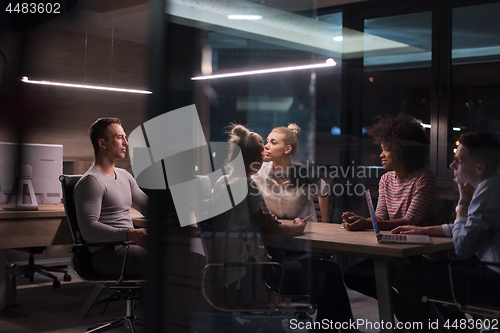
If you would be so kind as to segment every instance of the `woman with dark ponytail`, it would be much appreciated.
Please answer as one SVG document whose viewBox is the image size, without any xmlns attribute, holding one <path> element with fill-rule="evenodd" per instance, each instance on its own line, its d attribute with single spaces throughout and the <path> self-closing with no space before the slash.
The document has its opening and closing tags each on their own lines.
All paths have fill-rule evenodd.
<svg viewBox="0 0 500 333">
<path fill-rule="evenodd" d="M 262 138 L 259 134 L 250 131 L 242 125 L 230 125 L 229 141 L 231 145 L 229 150 L 228 165 L 241 153 L 245 170 L 245 174 L 233 167 L 227 176 L 222 176 L 215 185 L 211 201 L 212 205 L 217 205 L 227 195 L 229 188 L 232 192 L 241 190 L 241 186 L 247 186 L 248 194 L 245 200 L 237 204 L 230 210 L 214 218 L 212 222 L 215 231 L 238 233 L 241 238 L 229 237 L 224 246 L 225 257 L 228 261 L 240 263 L 254 261 L 265 261 L 274 260 L 270 257 L 262 240 L 266 241 L 267 236 L 278 237 L 292 236 L 302 234 L 307 223 L 298 218 L 294 219 L 292 224 L 282 224 L 269 213 L 258 188 L 250 177 L 259 170 L 263 162 L 263 155 L 264 147 Z M 284 269 L 283 280 L 280 291 L 284 295 L 311 295 L 311 302 L 317 306 L 316 322 L 326 320 L 336 322 L 347 322 L 353 319 L 348 296 L 346 292 L 339 267 L 334 262 L 316 261 L 307 258 L 299 261 L 289 261 L 281 263 Z M 241 267 L 233 267 L 227 271 L 223 281 L 226 286 L 235 283 L 245 275 L 245 269 Z M 265 272 L 270 286 L 278 286 L 282 273 L 269 270 Z M 263 238 L 252 239 L 244 238 L 243 234 L 250 232 L 262 232 Z"/>
</svg>

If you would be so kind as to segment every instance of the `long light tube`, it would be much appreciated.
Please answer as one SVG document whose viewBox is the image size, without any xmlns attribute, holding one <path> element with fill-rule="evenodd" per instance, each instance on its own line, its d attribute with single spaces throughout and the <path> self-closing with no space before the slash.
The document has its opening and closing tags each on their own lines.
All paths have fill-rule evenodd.
<svg viewBox="0 0 500 333">
<path fill-rule="evenodd" d="M 295 66 L 283 67 L 264 69 L 246 71 L 226 73 L 222 74 L 206 75 L 202 76 L 192 77 L 191 80 L 204 80 L 231 77 L 243 76 L 259 74 L 279 72 L 299 70 L 316 68 L 329 67 L 336 66 L 336 62 L 332 58 L 328 58 L 324 63 L 303 65 Z"/>
<path fill-rule="evenodd" d="M 59 82 L 55 82 L 43 80 L 31 80 L 26 76 L 24 76 L 21 81 L 26 83 L 33 84 L 43 85 L 56 86 L 68 87 L 73 88 L 78 88 L 98 90 L 133 93 L 144 94 L 152 94 L 152 92 L 150 91 L 132 89 L 118 88 L 114 87 L 98 86 L 91 85 L 73 84 Z"/>
<path fill-rule="evenodd" d="M 421 123 L 422 127 L 427 128 L 431 128 L 431 125 L 429 124 L 422 123 L 422 125 Z M 452 127 L 452 130 L 455 131 L 460 131 L 463 129 L 460 127 Z"/>
</svg>

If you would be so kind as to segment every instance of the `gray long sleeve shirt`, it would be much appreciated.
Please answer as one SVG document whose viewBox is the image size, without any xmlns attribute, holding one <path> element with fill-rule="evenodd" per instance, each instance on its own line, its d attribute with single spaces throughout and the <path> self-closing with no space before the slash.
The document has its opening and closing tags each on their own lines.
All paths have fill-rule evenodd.
<svg viewBox="0 0 500 333">
<path fill-rule="evenodd" d="M 127 240 L 127 230 L 134 228 L 132 219 L 129 212 L 130 207 L 134 207 L 142 213 L 144 213 L 147 207 L 148 197 L 137 185 L 133 177 L 125 169 L 114 168 L 116 179 L 113 179 L 105 175 L 92 165 L 75 186 L 74 195 L 75 204 L 78 223 L 82 235 L 86 242 L 108 242 L 123 241 Z"/>
</svg>

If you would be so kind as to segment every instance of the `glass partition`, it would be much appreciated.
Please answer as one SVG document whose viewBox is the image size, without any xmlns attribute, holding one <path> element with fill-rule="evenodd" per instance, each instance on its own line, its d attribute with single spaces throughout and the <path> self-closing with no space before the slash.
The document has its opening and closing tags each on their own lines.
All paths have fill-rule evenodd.
<svg viewBox="0 0 500 333">
<path fill-rule="evenodd" d="M 431 112 L 431 82 L 432 32 L 431 11 L 408 14 L 367 19 L 364 24 L 365 32 L 364 40 L 365 50 L 363 60 L 362 105 L 362 133 L 363 142 L 361 158 L 363 165 L 380 166 L 379 156 L 381 148 L 373 146 L 371 138 L 366 135 L 366 128 L 374 124 L 378 116 L 403 114 L 410 115 L 422 121 L 429 135 Z M 370 47 L 379 38 L 378 47 Z"/>
<path fill-rule="evenodd" d="M 457 144 L 459 135 L 464 132 L 474 131 L 491 133 L 500 139 L 500 78 L 497 74 L 500 69 L 500 41 L 498 37 L 498 32 L 500 28 L 500 22 L 497 14 L 500 10 L 500 2 L 456 8 L 452 12 L 452 43 L 450 115 L 448 125 L 447 165 L 452 162 Z"/>
<path fill-rule="evenodd" d="M 294 160 L 304 163 L 315 164 L 338 164 L 338 155 L 334 146 L 340 131 L 340 84 L 342 57 L 342 42 L 334 39 L 342 34 L 342 13 L 336 13 L 314 17 L 315 8 L 312 2 L 303 2 L 298 9 L 285 4 L 245 1 L 235 1 L 226 6 L 212 6 L 197 5 L 193 12 L 187 13 L 182 10 L 183 5 L 173 1 L 169 13 L 173 24 L 193 26 L 198 30 L 202 62 L 194 71 L 193 76 L 204 76 L 255 70 L 264 70 L 324 63 L 329 57 L 335 60 L 337 66 L 297 70 L 293 69 L 273 73 L 202 80 L 195 83 L 195 89 L 200 99 L 199 112 L 209 116 L 209 123 L 210 141 L 223 141 L 227 139 L 226 127 L 231 123 L 243 123 L 266 138 L 273 128 L 295 123 L 301 127 L 299 138 L 299 154 Z M 230 17 L 235 13 L 251 13 L 254 17 Z M 309 14 L 290 10 L 307 9 Z M 199 10 L 204 12 L 202 16 L 196 14 Z"/>
</svg>

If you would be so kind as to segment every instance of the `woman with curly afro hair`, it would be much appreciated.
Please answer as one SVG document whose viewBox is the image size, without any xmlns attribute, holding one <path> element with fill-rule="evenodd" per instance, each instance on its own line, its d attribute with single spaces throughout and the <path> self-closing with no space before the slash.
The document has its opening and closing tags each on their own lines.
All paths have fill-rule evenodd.
<svg viewBox="0 0 500 333">
<path fill-rule="evenodd" d="M 381 230 L 390 230 L 400 225 L 413 225 L 426 226 L 435 224 L 434 200 L 435 194 L 436 181 L 432 172 L 425 168 L 429 157 L 429 140 L 421 124 L 414 117 L 403 115 L 381 117 L 378 123 L 368 129 L 367 133 L 375 139 L 376 143 L 381 144 L 381 163 L 384 170 L 392 170 L 383 175 L 379 183 L 379 196 L 376 213 L 378 223 Z M 343 226 L 348 230 L 358 230 L 372 228 L 371 218 L 361 217 L 351 212 L 343 213 Z"/>
<path fill-rule="evenodd" d="M 402 225 L 410 225 L 427 226 L 436 224 L 435 213 L 435 201 L 436 179 L 432 172 L 426 168 L 429 156 L 429 140 L 422 125 L 413 117 L 401 114 L 395 117 L 391 116 L 379 117 L 378 123 L 369 128 L 367 132 L 381 147 L 381 163 L 384 170 L 393 170 L 384 174 L 379 181 L 379 195 L 375 214 L 381 230 L 390 230 Z M 369 296 L 376 298 L 376 292 L 374 276 L 373 260 L 368 259 L 348 268 L 345 274 L 345 282 L 348 287 Z M 342 215 L 344 229 L 350 230 L 360 230 L 373 228 L 371 218 L 365 218 L 351 212 L 347 212 Z"/>
</svg>

